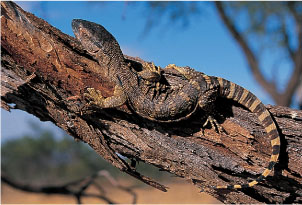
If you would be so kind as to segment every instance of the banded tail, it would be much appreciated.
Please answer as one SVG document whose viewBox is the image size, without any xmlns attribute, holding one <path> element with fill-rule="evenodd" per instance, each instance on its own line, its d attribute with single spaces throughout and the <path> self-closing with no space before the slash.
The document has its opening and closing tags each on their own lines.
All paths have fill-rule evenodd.
<svg viewBox="0 0 302 205">
<path fill-rule="evenodd" d="M 253 94 L 247 90 L 236 84 L 226 80 L 222 78 L 216 78 L 220 86 L 220 95 L 227 98 L 227 99 L 231 99 L 237 102 L 245 107 L 249 110 L 257 115 L 260 122 L 261 122 L 270 138 L 271 142 L 272 149 L 272 153 L 268 167 L 264 171 L 257 179 L 246 184 L 240 185 L 217 186 L 216 189 L 238 189 L 242 188 L 251 187 L 257 184 L 268 176 L 272 170 L 275 164 L 277 163 L 280 151 L 280 138 L 275 124 L 270 114 L 262 102 Z"/>
</svg>

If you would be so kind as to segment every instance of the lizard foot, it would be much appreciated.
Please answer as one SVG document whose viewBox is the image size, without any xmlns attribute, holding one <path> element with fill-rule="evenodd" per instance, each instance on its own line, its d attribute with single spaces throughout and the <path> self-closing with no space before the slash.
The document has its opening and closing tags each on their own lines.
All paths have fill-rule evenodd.
<svg viewBox="0 0 302 205">
<path fill-rule="evenodd" d="M 160 75 L 161 74 L 161 70 L 160 66 L 155 66 L 153 62 L 151 63 L 151 67 L 149 63 L 145 63 L 143 64 L 144 68 L 145 68 L 150 71 L 153 72 L 158 73 Z"/>
<path fill-rule="evenodd" d="M 153 62 L 152 62 L 151 66 L 149 63 L 143 63 L 143 70 L 139 72 L 138 73 L 139 76 L 144 79 L 148 82 L 159 82 L 161 77 L 161 68 L 159 66 L 155 66 Z"/>
<path fill-rule="evenodd" d="M 184 67 L 180 67 L 175 65 L 176 64 L 170 64 L 165 67 L 167 68 L 174 69 L 176 70 L 186 78 L 186 79 L 190 80 L 194 77 L 189 73 L 188 68 Z"/>
<path fill-rule="evenodd" d="M 122 87 L 118 85 L 116 85 L 114 91 L 114 95 L 109 97 L 104 97 L 101 92 L 100 90 L 97 90 L 93 88 L 87 88 L 88 93 L 84 93 L 84 95 L 89 101 L 88 105 L 96 105 L 97 107 L 104 108 L 112 108 L 117 107 L 122 105 L 126 102 L 127 98 L 123 91 Z"/>
<path fill-rule="evenodd" d="M 210 115 L 209 115 L 206 121 L 203 125 L 203 127 L 206 127 L 209 123 L 214 129 L 215 127 L 215 131 L 218 133 L 222 133 L 225 132 L 224 128 L 218 123 L 216 119 L 215 119 Z"/>
<path fill-rule="evenodd" d="M 84 95 L 89 101 L 89 105 L 93 104 L 94 105 L 98 105 L 102 107 L 103 103 L 103 102 L 105 98 L 102 96 L 101 91 L 97 90 L 93 88 L 87 88 L 88 93 L 84 93 Z"/>
</svg>

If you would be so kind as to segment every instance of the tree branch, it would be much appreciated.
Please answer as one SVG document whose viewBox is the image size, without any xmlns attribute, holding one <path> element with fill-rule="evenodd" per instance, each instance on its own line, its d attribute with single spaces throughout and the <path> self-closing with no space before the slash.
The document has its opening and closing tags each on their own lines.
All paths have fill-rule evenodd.
<svg viewBox="0 0 302 205">
<path fill-rule="evenodd" d="M 287 2 L 287 5 L 293 16 L 296 22 L 296 28 L 297 36 L 298 46 L 296 50 L 293 55 L 295 64 L 294 71 L 289 81 L 289 83 L 285 91 L 286 97 L 291 96 L 292 96 L 298 87 L 300 83 L 302 76 L 302 28 L 302 13 L 298 14 L 298 13 L 295 9 L 297 2 L 292 2 Z M 299 3 L 301 4 L 301 2 L 298 2 Z"/>
<path fill-rule="evenodd" d="M 286 46 L 289 53 L 293 60 L 294 64 L 294 68 L 290 78 L 288 81 L 287 85 L 283 92 L 279 92 L 274 82 L 274 81 L 269 82 L 263 75 L 261 72 L 258 61 L 254 53 L 251 49 L 248 44 L 226 13 L 222 2 L 215 1 L 215 4 L 218 12 L 221 18 L 233 37 L 238 43 L 242 49 L 245 55 L 249 65 L 249 67 L 258 83 L 270 94 L 276 103 L 276 104 L 286 106 L 290 106 L 293 96 L 299 85 L 300 77 L 302 74 L 302 65 L 301 61 L 302 52 L 301 41 L 302 37 L 301 32 L 298 32 L 298 36 L 300 37 L 299 42 L 299 49 L 295 52 L 291 49 L 288 43 L 288 37 L 285 28 L 283 28 L 283 34 L 285 39 L 284 39 L 287 44 Z M 302 23 L 297 21 L 297 26 Z M 296 13 L 296 19 L 298 17 Z"/>
<path fill-rule="evenodd" d="M 278 94 L 276 86 L 272 82 L 268 82 L 263 75 L 259 66 L 258 61 L 256 57 L 244 38 L 243 37 L 239 32 L 235 26 L 226 14 L 223 6 L 223 2 L 215 1 L 215 4 L 218 12 L 225 25 L 226 25 L 231 34 L 241 47 L 245 55 L 249 65 L 249 67 L 258 83 L 269 93 L 270 93 L 274 100 L 278 103 L 279 94 Z"/>
<path fill-rule="evenodd" d="M 231 183 L 245 183 L 249 180 L 254 179 L 261 173 L 269 160 L 270 152 L 270 142 L 264 135 L 265 131 L 258 121 L 257 117 L 227 100 L 219 99 L 216 104 L 217 111 L 223 117 L 219 120 L 227 133 L 217 134 L 214 129 L 201 130 L 203 113 L 198 113 L 187 120 L 176 123 L 166 124 L 153 122 L 142 118 L 124 106 L 114 109 L 89 110 L 85 109 L 86 102 L 83 98 L 83 94 L 87 87 L 92 87 L 102 91 L 106 97 L 112 95 L 114 85 L 106 76 L 108 66 L 98 64 L 82 47 L 74 38 L 64 34 L 44 21 L 24 11 L 13 2 L 1 2 L 2 10 L 1 22 L 2 76 L 1 83 L 2 91 L 1 95 L 2 107 L 6 109 L 21 109 L 33 114 L 43 120 L 47 120 L 52 122 L 75 138 L 87 143 L 102 157 L 121 170 L 165 192 L 166 187 L 142 175 L 116 154 L 118 153 L 129 158 L 146 162 L 181 177 L 186 178 L 201 188 L 210 185 L 221 185 Z M 276 166 L 274 175 L 253 188 L 235 191 L 219 190 L 205 190 L 209 194 L 226 203 L 257 203 L 261 202 L 272 203 L 294 203 L 300 200 L 302 173 L 301 140 L 302 112 L 282 107 L 269 107 L 271 112 L 279 126 L 282 136 L 282 151 L 279 164 Z M 134 69 L 139 67 L 143 60 L 125 56 Z"/>
<path fill-rule="evenodd" d="M 1 49 L 2 47 L 2 67 L 8 69 L 2 69 L 3 76 L 7 75 L 2 80 L 2 103 L 7 110 L 8 106 L 6 102 L 16 102 L 16 108 L 24 110 L 39 117 L 42 120 L 51 121 L 75 137 L 80 139 L 86 142 L 108 161 L 121 170 L 158 189 L 166 191 L 165 186 L 161 185 L 150 179 L 138 173 L 125 161 L 119 157 L 112 148 L 108 146 L 106 136 L 101 129 L 97 128 L 99 122 L 94 122 L 79 115 L 84 103 L 81 97 L 86 87 L 94 87 L 104 91 L 105 96 L 112 92 L 113 84 L 105 76 L 105 66 L 99 65 L 84 51 L 79 43 L 73 38 L 52 27 L 44 21 L 35 17 L 31 14 L 25 12 L 15 4 L 11 2 L 1 3 L 3 14 L 1 19 L 2 23 Z M 11 94 L 21 89 L 26 92 L 20 96 Z M 23 99 L 22 95 L 28 96 L 32 99 Z M 104 73 L 99 73 L 99 68 L 103 69 Z M 91 137 L 89 140 L 86 135 Z"/>
<path fill-rule="evenodd" d="M 286 26 L 285 19 L 282 18 L 284 17 L 279 17 L 279 19 L 281 22 L 281 32 L 283 36 L 283 38 L 284 46 L 285 46 L 290 58 L 293 60 L 291 61 L 295 61 L 295 53 L 291 47 L 290 44 L 288 32 Z"/>
</svg>

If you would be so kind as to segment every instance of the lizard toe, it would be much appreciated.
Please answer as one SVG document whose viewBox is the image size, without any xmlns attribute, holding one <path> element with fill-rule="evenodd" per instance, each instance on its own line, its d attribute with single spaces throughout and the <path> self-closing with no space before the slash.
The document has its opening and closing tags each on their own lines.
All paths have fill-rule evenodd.
<svg viewBox="0 0 302 205">
<path fill-rule="evenodd" d="M 214 116 L 209 115 L 206 121 L 203 125 L 203 128 L 207 126 L 209 123 L 213 129 L 214 128 L 217 133 L 224 133 L 225 131 L 223 127 L 219 124 L 215 118 L 212 117 Z"/>
</svg>

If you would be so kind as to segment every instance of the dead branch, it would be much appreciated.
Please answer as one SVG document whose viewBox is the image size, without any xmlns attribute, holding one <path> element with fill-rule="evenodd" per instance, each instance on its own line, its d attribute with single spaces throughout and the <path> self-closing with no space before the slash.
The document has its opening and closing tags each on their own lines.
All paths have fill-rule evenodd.
<svg viewBox="0 0 302 205">
<path fill-rule="evenodd" d="M 75 39 L 61 32 L 44 21 L 24 11 L 13 2 L 1 2 L 2 11 L 1 22 L 2 77 L 1 82 L 1 106 L 5 109 L 21 109 L 38 117 L 43 121 L 47 120 L 52 122 L 75 138 L 87 143 L 99 154 L 114 166 L 156 188 L 166 191 L 166 187 L 142 175 L 115 153 L 118 153 L 129 158 L 146 162 L 181 177 L 186 178 L 201 188 L 210 185 L 244 183 L 257 177 L 263 170 L 269 160 L 271 150 L 269 141 L 265 136 L 265 132 L 255 116 L 237 105 L 223 99 L 216 101 L 217 111 L 223 118 L 219 120 L 228 134 L 218 134 L 212 129 L 201 130 L 202 120 L 202 113 L 198 113 L 187 120 L 177 123 L 165 124 L 153 122 L 142 118 L 129 110 L 127 106 L 123 106 L 117 109 L 107 109 L 82 112 L 85 105 L 83 94 L 87 87 L 93 87 L 101 91 L 106 96 L 112 95 L 114 85 L 106 76 L 107 69 L 106 65 L 99 65 L 82 47 Z M 255 187 L 236 191 L 220 190 L 207 190 L 205 191 L 224 203 L 294 203 L 301 202 L 302 162 L 302 112 L 279 106 L 270 106 L 269 109 L 276 121 L 282 134 L 282 140 L 280 160 L 274 171 L 274 175 Z M 139 59 L 125 56 L 134 67 L 144 61 Z"/>
</svg>

